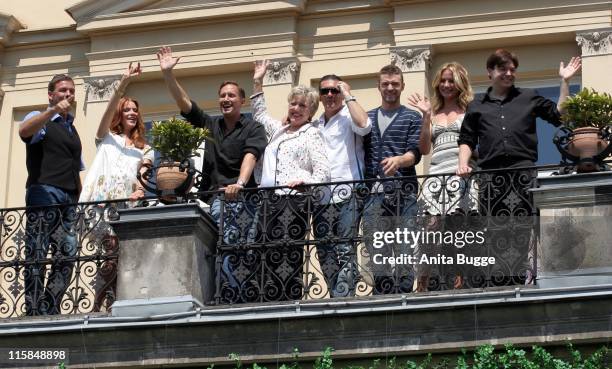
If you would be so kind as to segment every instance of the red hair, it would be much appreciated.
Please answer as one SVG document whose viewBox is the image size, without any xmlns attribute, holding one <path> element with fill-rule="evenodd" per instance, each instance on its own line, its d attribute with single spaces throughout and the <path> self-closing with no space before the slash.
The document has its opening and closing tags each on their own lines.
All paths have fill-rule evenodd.
<svg viewBox="0 0 612 369">
<path fill-rule="evenodd" d="M 123 110 L 126 104 L 130 102 L 134 103 L 138 109 L 137 119 L 137 123 L 136 125 L 129 134 L 129 137 L 132 141 L 135 147 L 140 149 L 144 149 L 146 143 L 145 136 L 145 129 L 143 120 L 140 111 L 139 104 L 136 100 L 129 97 L 122 97 L 118 103 L 110 125 L 110 131 L 118 135 L 123 133 L 122 119 L 123 115 Z"/>
</svg>

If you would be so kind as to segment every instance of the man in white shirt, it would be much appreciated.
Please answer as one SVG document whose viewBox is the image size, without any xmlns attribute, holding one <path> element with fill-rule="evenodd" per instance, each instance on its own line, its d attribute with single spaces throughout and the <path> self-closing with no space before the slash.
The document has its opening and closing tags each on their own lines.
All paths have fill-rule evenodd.
<svg viewBox="0 0 612 369">
<path fill-rule="evenodd" d="M 331 182 L 355 181 L 363 180 L 364 160 L 363 137 L 371 131 L 372 124 L 365 111 L 351 94 L 350 86 L 339 77 L 332 74 L 321 77 L 319 86 L 320 98 L 325 111 L 313 125 L 319 128 L 324 138 L 327 157 L 330 158 Z M 331 198 L 327 204 L 318 206 L 313 215 L 313 231 L 317 244 L 317 253 L 331 297 L 353 296 L 357 279 L 356 244 L 351 241 L 358 233 L 360 217 L 360 210 L 352 191 L 353 184 L 335 184 L 323 191 L 331 191 Z"/>
</svg>

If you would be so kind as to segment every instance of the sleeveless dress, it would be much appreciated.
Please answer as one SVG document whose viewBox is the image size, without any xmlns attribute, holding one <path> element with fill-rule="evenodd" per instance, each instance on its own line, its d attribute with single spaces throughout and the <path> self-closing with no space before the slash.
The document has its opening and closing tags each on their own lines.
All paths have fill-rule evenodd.
<svg viewBox="0 0 612 369">
<path fill-rule="evenodd" d="M 433 122 L 432 127 L 432 155 L 429 172 L 430 177 L 423 182 L 422 189 L 422 209 L 431 215 L 448 214 L 456 212 L 460 209 L 465 214 L 477 210 L 478 192 L 474 183 L 466 178 L 453 175 L 437 176 L 443 174 L 455 173 L 458 164 L 459 148 L 457 144 L 464 115 L 460 115 L 455 121 L 445 126 L 440 125 Z M 470 166 L 475 169 L 475 162 L 470 160 Z"/>
</svg>

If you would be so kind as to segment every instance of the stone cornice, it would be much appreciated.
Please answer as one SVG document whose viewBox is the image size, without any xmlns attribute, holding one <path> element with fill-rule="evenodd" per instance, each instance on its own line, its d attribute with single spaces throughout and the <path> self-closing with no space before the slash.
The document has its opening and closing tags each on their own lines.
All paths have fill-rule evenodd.
<svg viewBox="0 0 612 369">
<path fill-rule="evenodd" d="M 197 50 L 221 47 L 237 47 L 241 46 L 246 47 L 250 50 L 252 46 L 258 43 L 281 41 L 286 41 L 293 42 L 297 34 L 293 32 L 260 36 L 250 36 L 237 38 L 201 41 L 171 45 L 173 51 L 177 52 L 189 50 Z M 153 55 L 157 52 L 159 46 L 155 46 L 135 47 L 136 48 L 108 50 L 85 53 L 89 61 L 102 59 L 128 57 L 146 55 L 148 56 Z"/>
<path fill-rule="evenodd" d="M 84 33 L 97 32 L 123 28 L 142 27 L 162 24 L 191 22 L 196 21 L 201 22 L 209 19 L 230 18 L 236 20 L 241 16 L 262 15 L 274 12 L 286 12 L 303 13 L 305 6 L 305 0 L 290 0 L 281 2 L 268 0 L 234 0 L 219 2 L 210 2 L 193 5 L 172 7 L 170 3 L 167 8 L 153 9 L 142 9 L 152 2 L 148 0 L 133 0 L 125 1 L 126 4 L 118 4 L 119 0 L 111 0 L 110 6 L 106 6 L 106 2 L 101 2 L 97 0 L 90 0 L 67 9 L 77 23 L 77 30 Z M 105 4 L 101 6 L 96 3 Z"/>
<path fill-rule="evenodd" d="M 463 14 L 433 18 L 411 19 L 406 20 L 402 19 L 398 19 L 394 22 L 389 23 L 390 28 L 394 30 L 411 29 L 421 27 L 452 25 L 470 23 L 491 22 L 516 18 L 532 18 L 542 16 L 569 14 L 579 16 L 576 14 L 601 10 L 605 10 L 609 11 L 610 6 L 609 1 L 599 1 L 591 4 L 585 4 L 567 5 L 555 7 L 543 8 L 522 9 L 503 11 L 489 11 L 483 10 L 483 13 L 473 14 Z"/>
<path fill-rule="evenodd" d="M 103 1 L 95 0 L 85 0 L 87 1 L 80 2 L 66 9 L 66 12 L 77 22 L 79 22 L 90 19 L 103 14 L 108 14 L 119 13 L 131 9 L 146 6 L 158 0 L 107 0 Z"/>
<path fill-rule="evenodd" d="M 389 51 L 391 56 L 391 64 L 397 65 L 404 73 L 409 72 L 427 71 L 428 70 L 431 58 L 431 46 L 418 46 L 414 47 L 391 47 Z"/>
<path fill-rule="evenodd" d="M 0 12 L 0 45 L 5 45 L 8 43 L 12 33 L 17 30 L 24 29 L 26 28 L 18 19 L 11 15 L 5 14 Z"/>
<path fill-rule="evenodd" d="M 268 68 L 264 77 L 264 86 L 283 84 L 295 84 L 298 80 L 300 66 L 300 62 L 295 58 L 289 58 L 285 59 L 278 59 L 272 60 Z"/>
<path fill-rule="evenodd" d="M 576 33 L 576 40 L 582 51 L 582 56 L 607 55 L 612 53 L 612 28 L 607 28 L 603 29 L 599 29 L 580 32 Z"/>
<path fill-rule="evenodd" d="M 98 102 L 105 101 L 109 100 L 112 94 L 116 89 L 119 83 L 121 75 L 113 75 L 111 76 L 89 77 L 83 77 L 84 87 L 86 91 L 86 95 L 85 102 Z"/>
<path fill-rule="evenodd" d="M 40 30 L 34 30 L 30 31 L 26 30 L 15 33 L 13 35 L 8 46 L 12 48 L 35 48 L 43 46 L 58 45 L 64 45 L 73 43 L 84 42 L 90 43 L 90 38 L 76 32 L 75 30 L 76 26 L 70 26 L 66 27 Z"/>
</svg>

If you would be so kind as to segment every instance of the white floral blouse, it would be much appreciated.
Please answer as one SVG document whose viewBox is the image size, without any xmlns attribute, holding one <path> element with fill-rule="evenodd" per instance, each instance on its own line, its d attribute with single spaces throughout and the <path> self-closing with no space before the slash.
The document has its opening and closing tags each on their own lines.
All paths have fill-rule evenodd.
<svg viewBox="0 0 612 369">
<path fill-rule="evenodd" d="M 330 181 L 330 166 L 325 150 L 325 144 L 320 131 L 309 123 L 305 124 L 298 130 L 294 132 L 288 131 L 289 125 L 284 126 L 281 122 L 272 118 L 268 115 L 264 97 L 263 93 L 251 96 L 251 102 L 254 114 L 254 120 L 264 125 L 268 141 L 263 160 L 263 166 L 260 187 L 281 186 L 293 181 L 302 181 L 306 183 L 321 183 Z"/>
<path fill-rule="evenodd" d="M 148 160 L 153 163 L 153 152 L 147 145 L 143 150 L 131 145 L 127 147 L 124 135 L 119 135 L 109 132 L 104 138 L 100 139 L 96 138 L 97 153 L 85 179 L 80 197 L 78 202 L 97 201 L 101 201 L 126 198 L 138 188 L 137 173 L 144 160 Z"/>
</svg>

